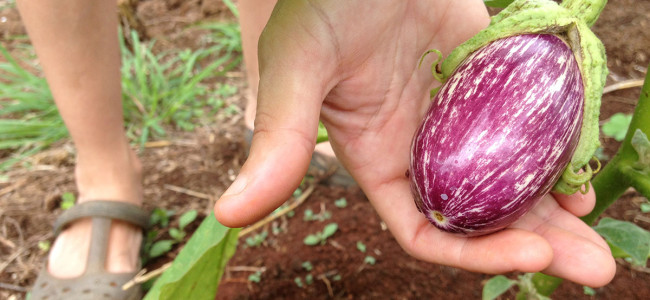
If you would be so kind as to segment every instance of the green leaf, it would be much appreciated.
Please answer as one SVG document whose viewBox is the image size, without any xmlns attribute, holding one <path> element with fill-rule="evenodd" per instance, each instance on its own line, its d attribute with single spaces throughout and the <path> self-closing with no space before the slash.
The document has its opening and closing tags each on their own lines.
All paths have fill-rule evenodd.
<svg viewBox="0 0 650 300">
<path fill-rule="evenodd" d="M 645 202 L 647 203 L 643 203 L 640 205 L 640 209 L 642 213 L 649 213 L 650 211 L 650 203 Z"/>
<path fill-rule="evenodd" d="M 308 286 L 309 285 L 313 284 L 313 275 L 311 274 L 309 274 L 305 276 L 305 282 Z"/>
<path fill-rule="evenodd" d="M 583 293 L 588 296 L 594 296 L 596 295 L 596 291 L 592 288 L 587 286 L 583 286 Z"/>
<path fill-rule="evenodd" d="M 372 256 L 366 256 L 364 259 L 364 263 L 370 265 L 374 265 L 376 262 L 376 258 Z"/>
<path fill-rule="evenodd" d="M 70 192 L 66 192 L 61 195 L 62 203 L 61 201 L 60 207 L 61 209 L 66 210 L 74 206 L 76 201 L 74 194 Z"/>
<path fill-rule="evenodd" d="M 648 139 L 647 135 L 637 128 L 631 140 L 631 145 L 636 151 L 639 157 L 637 163 L 640 169 L 645 170 L 650 170 L 650 142 Z"/>
<path fill-rule="evenodd" d="M 357 241 L 356 245 L 358 250 L 363 253 L 367 252 L 366 251 L 366 245 L 360 241 Z"/>
<path fill-rule="evenodd" d="M 43 240 L 38 242 L 38 247 L 41 251 L 46 252 L 51 248 L 51 244 L 50 241 L 46 240 Z"/>
<path fill-rule="evenodd" d="M 313 266 L 310 261 L 306 261 L 301 264 L 301 266 L 307 271 L 311 271 L 313 268 Z"/>
<path fill-rule="evenodd" d="M 339 208 L 343 208 L 347 207 L 347 200 L 345 198 L 341 198 L 337 200 L 335 200 L 335 206 Z"/>
<path fill-rule="evenodd" d="M 254 273 L 250 275 L 249 274 L 248 280 L 252 282 L 259 283 L 261 280 L 261 271 L 258 271 Z"/>
<path fill-rule="evenodd" d="M 327 131 L 323 123 L 319 121 L 317 135 L 317 139 L 316 143 L 326 142 L 329 139 Z"/>
<path fill-rule="evenodd" d="M 327 225 L 326 225 L 322 232 L 323 234 L 323 239 L 325 239 L 331 236 L 337 231 L 338 227 L 339 226 L 335 223 L 331 223 Z"/>
<path fill-rule="evenodd" d="M 169 218 L 174 215 L 174 211 L 170 210 L 167 210 L 159 208 L 155 208 L 152 212 L 152 213 L 150 217 L 150 226 L 154 226 L 158 224 L 162 227 L 167 227 L 169 223 Z"/>
<path fill-rule="evenodd" d="M 607 241 L 606 241 L 608 245 L 610 248 L 611 253 L 614 258 L 629 258 L 630 256 L 629 254 L 618 247 L 614 245 Z"/>
<path fill-rule="evenodd" d="M 303 219 L 304 221 L 308 221 L 313 220 L 313 215 L 314 215 L 312 210 L 311 209 L 307 209 L 304 211 L 304 215 Z"/>
<path fill-rule="evenodd" d="M 186 234 L 185 232 L 180 230 L 176 228 L 170 228 L 169 233 L 170 236 L 175 240 L 179 242 L 181 242 L 185 236 Z"/>
<path fill-rule="evenodd" d="M 232 229 L 224 226 L 217 222 L 215 216 L 212 214 L 206 217 L 176 258 L 170 268 L 160 277 L 146 296 L 145 300 L 157 299 L 161 300 L 180 299 L 191 299 L 195 300 L 214 299 L 220 281 L 228 261 L 235 251 L 237 242 L 239 229 Z"/>
<path fill-rule="evenodd" d="M 157 257 L 169 252 L 172 248 L 176 241 L 172 240 L 161 240 L 154 243 L 149 251 L 149 255 L 152 259 L 153 258 Z"/>
<path fill-rule="evenodd" d="M 630 255 L 633 264 L 638 265 L 645 265 L 650 251 L 650 233 L 642 228 L 632 223 L 609 218 L 603 218 L 597 225 L 593 227 L 595 231 L 605 238 L 610 243 Z"/>
<path fill-rule="evenodd" d="M 184 228 L 195 220 L 197 216 L 197 211 L 195 210 L 190 210 L 183 214 L 179 219 L 179 229 L 182 231 Z"/>
<path fill-rule="evenodd" d="M 485 5 L 491 7 L 504 8 L 506 7 L 514 1 L 515 0 L 484 0 Z"/>
<path fill-rule="evenodd" d="M 292 195 L 294 198 L 298 198 L 301 194 L 302 195 L 303 192 L 301 188 L 297 188 L 293 193 Z"/>
<path fill-rule="evenodd" d="M 616 113 L 609 118 L 602 126 L 602 131 L 605 136 L 612 137 L 618 141 L 622 141 L 625 137 L 627 131 L 632 119 L 632 115 L 620 113 Z"/>
<path fill-rule="evenodd" d="M 295 283 L 298 287 L 303 288 L 303 286 L 304 286 L 301 278 L 299 277 L 295 277 L 294 280 Z"/>
<path fill-rule="evenodd" d="M 508 278 L 502 275 L 497 275 L 488 280 L 483 288 L 482 295 L 482 300 L 491 300 L 496 298 L 510 289 L 516 282 L 516 281 L 508 279 Z"/>
<path fill-rule="evenodd" d="M 315 245 L 321 242 L 321 238 L 318 236 L 313 234 L 309 234 L 304 240 L 304 244 L 311 246 Z"/>
</svg>

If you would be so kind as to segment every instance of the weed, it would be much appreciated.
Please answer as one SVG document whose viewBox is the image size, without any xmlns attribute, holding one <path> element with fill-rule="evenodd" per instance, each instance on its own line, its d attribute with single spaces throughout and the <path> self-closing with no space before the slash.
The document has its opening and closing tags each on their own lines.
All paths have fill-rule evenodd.
<svg viewBox="0 0 650 300">
<path fill-rule="evenodd" d="M 310 209 L 305 209 L 304 214 L 303 220 L 306 221 L 323 221 L 331 218 L 332 214 L 328 211 L 323 209 L 317 214 L 313 214 L 315 213 Z"/>
<path fill-rule="evenodd" d="M 51 248 L 51 244 L 50 241 L 46 240 L 43 240 L 38 242 L 38 248 L 43 252 L 47 252 Z"/>
<path fill-rule="evenodd" d="M 245 242 L 248 247 L 258 247 L 265 241 L 268 236 L 268 232 L 265 230 L 260 233 L 256 234 L 251 237 L 246 238 Z"/>
<path fill-rule="evenodd" d="M 294 280 L 295 284 L 300 288 L 303 288 L 304 286 L 303 282 L 301 278 L 302 277 L 295 277 Z"/>
<path fill-rule="evenodd" d="M 376 262 L 376 258 L 372 256 L 369 255 L 364 258 L 364 264 L 371 265 L 375 265 Z"/>
<path fill-rule="evenodd" d="M 640 209 L 642 213 L 650 213 L 650 203 L 647 199 L 646 202 L 640 204 Z"/>
<path fill-rule="evenodd" d="M 301 194 L 302 195 L 303 192 L 301 188 L 297 188 L 293 193 L 292 195 L 294 198 L 298 198 Z"/>
<path fill-rule="evenodd" d="M 339 208 L 343 208 L 347 207 L 348 204 L 346 199 L 345 198 L 342 198 L 335 200 L 334 205 Z"/>
<path fill-rule="evenodd" d="M 338 229 L 338 225 L 335 223 L 330 223 L 324 227 L 323 231 L 315 233 L 316 234 L 309 234 L 304 240 L 304 244 L 312 246 L 315 245 L 319 244 L 324 245 L 326 242 L 328 237 L 332 236 Z"/>
<path fill-rule="evenodd" d="M 145 263 L 149 259 L 157 257 L 169 252 L 175 244 L 182 243 L 187 234 L 185 231 L 186 226 L 193 222 L 196 218 L 198 214 L 196 210 L 190 210 L 179 217 L 179 223 L 178 227 L 169 228 L 168 233 L 172 239 L 168 239 L 155 241 L 158 236 L 158 231 L 154 229 L 149 230 L 146 235 L 143 247 L 144 256 L 143 263 Z M 169 223 L 169 219 L 174 213 L 173 211 L 156 208 L 152 213 L 150 220 L 150 225 L 153 226 L 158 225 L 162 228 L 168 227 Z"/>
<path fill-rule="evenodd" d="M 250 275 L 249 274 L 248 280 L 251 282 L 259 283 L 261 280 L 261 276 L 262 272 L 263 271 L 259 270 L 254 273 Z"/>
<path fill-rule="evenodd" d="M 66 210 L 74 206 L 76 201 L 76 199 L 73 193 L 69 192 L 66 192 L 61 195 L 61 200 L 60 207 L 62 210 Z"/>
<path fill-rule="evenodd" d="M 211 46 L 193 51 L 188 49 L 157 53 L 152 52 L 155 42 L 141 43 L 136 31 L 130 32 L 133 52 L 127 47 L 121 31 L 119 40 L 122 59 L 121 71 L 123 99 L 123 112 L 127 129 L 127 136 L 142 146 L 148 140 L 165 135 L 165 125 L 171 124 L 182 130 L 193 130 L 196 122 L 209 109 L 211 115 L 225 106 L 223 99 L 237 92 L 236 87 L 220 84 L 214 91 L 202 83 L 208 78 L 222 75 L 237 66 L 241 60 L 241 40 L 238 36 L 239 30 L 229 31 L 224 29 L 225 34 Z M 0 161 L 0 170 L 4 170 L 60 140 L 67 138 L 69 134 L 54 104 L 52 95 L 45 79 L 40 76 L 40 66 L 33 62 L 37 61 L 31 47 L 27 46 L 22 47 L 27 54 L 19 63 L 9 53 L 6 48 L 0 45 L 0 55 L 5 59 L 0 64 L 0 150 L 9 149 L 13 151 L 12 155 Z M 229 106 L 225 109 L 227 114 L 237 114 L 241 111 L 236 106 Z M 221 55 L 209 63 L 203 63 L 216 54 Z"/>
<path fill-rule="evenodd" d="M 357 241 L 356 246 L 357 248 L 360 252 L 365 253 L 366 251 L 366 246 L 363 242 L 359 241 Z"/>
<path fill-rule="evenodd" d="M 306 261 L 301 264 L 302 268 L 309 272 L 310 271 L 313 269 L 313 266 L 310 261 Z"/>
</svg>

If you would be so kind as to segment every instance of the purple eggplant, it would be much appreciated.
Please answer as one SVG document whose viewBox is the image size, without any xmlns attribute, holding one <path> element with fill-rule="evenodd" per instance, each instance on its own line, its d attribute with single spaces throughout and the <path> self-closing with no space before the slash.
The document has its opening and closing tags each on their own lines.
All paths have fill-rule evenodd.
<svg viewBox="0 0 650 300">
<path fill-rule="evenodd" d="M 438 91 L 412 142 L 409 176 L 417 207 L 434 225 L 445 231 L 473 236 L 491 233 L 507 227 L 531 209 L 554 185 L 568 164 L 577 145 L 581 129 L 584 98 L 584 88 L 578 64 L 571 49 L 562 39 L 550 34 L 525 34 L 499 39 L 474 52 L 465 59 Z"/>
</svg>

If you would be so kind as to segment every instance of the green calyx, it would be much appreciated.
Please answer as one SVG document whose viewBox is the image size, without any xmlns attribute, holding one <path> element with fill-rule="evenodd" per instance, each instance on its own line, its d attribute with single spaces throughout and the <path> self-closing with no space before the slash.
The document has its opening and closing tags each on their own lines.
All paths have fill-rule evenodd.
<svg viewBox="0 0 650 300">
<path fill-rule="evenodd" d="M 607 73 L 605 50 L 602 43 L 589 28 L 596 21 L 607 0 L 565 0 L 559 5 L 551 0 L 516 0 L 492 18 L 490 25 L 470 39 L 453 50 L 440 66 L 439 71 L 432 67 L 432 71 L 437 80 L 444 82 L 463 61 L 470 54 L 493 41 L 520 34 L 553 34 L 564 39 L 571 48 L 578 63 L 581 72 L 585 94 L 583 118 L 579 142 L 571 160 L 561 177 L 554 187 L 554 191 L 567 194 L 572 194 L 580 190 L 585 191 L 593 174 L 589 163 L 599 145 L 599 127 L 598 120 L 602 93 Z"/>
</svg>

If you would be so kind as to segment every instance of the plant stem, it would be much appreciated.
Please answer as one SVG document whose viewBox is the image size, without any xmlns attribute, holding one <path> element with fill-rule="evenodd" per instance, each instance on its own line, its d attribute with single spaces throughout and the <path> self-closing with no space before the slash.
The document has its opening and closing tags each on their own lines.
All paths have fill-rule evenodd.
<svg viewBox="0 0 650 300">
<path fill-rule="evenodd" d="M 650 98 L 650 71 L 646 75 L 645 82 L 643 87 L 629 127 L 624 140 L 621 146 L 614 157 L 592 181 L 597 197 L 595 209 L 589 214 L 581 219 L 588 224 L 592 224 L 602 212 L 624 193 L 627 188 L 631 186 L 635 187 L 648 186 L 644 183 L 648 181 L 647 175 L 645 178 L 640 174 L 631 174 L 630 168 L 638 159 L 638 155 L 630 143 L 634 132 L 638 129 L 647 134 L 650 133 Z M 642 189 L 638 192 L 644 192 L 644 196 L 649 197 L 647 189 Z"/>
<path fill-rule="evenodd" d="M 595 23 L 606 4 L 608 0 L 563 0 L 561 4 L 564 7 L 573 12 L 573 14 L 579 17 L 584 20 L 586 24 L 590 27 Z"/>
<path fill-rule="evenodd" d="M 634 187 L 646 197 L 650 197 L 650 179 L 647 175 L 637 171 L 632 166 L 638 159 L 638 155 L 631 144 L 632 137 L 638 128 L 647 135 L 650 134 L 650 92 L 650 72 L 647 72 L 644 84 L 628 130 L 625 139 L 615 155 L 591 182 L 596 194 L 596 203 L 594 208 L 590 214 L 581 218 L 586 223 L 590 225 L 594 223 L 603 212 L 627 190 L 630 186 Z M 538 292 L 545 296 L 550 296 L 563 280 L 563 279 L 542 274 L 543 273 L 536 273 L 532 280 Z"/>
</svg>

